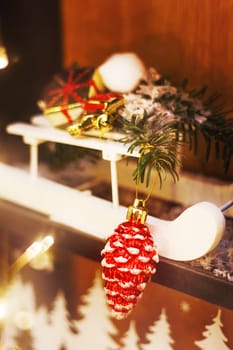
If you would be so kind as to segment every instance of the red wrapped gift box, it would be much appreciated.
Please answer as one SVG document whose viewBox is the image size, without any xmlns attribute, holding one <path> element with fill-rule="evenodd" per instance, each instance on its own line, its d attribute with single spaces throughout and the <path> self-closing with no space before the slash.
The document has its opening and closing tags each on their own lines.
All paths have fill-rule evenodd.
<svg viewBox="0 0 233 350">
<path fill-rule="evenodd" d="M 56 127 L 60 127 L 68 124 L 72 124 L 82 115 L 89 98 L 104 91 L 104 86 L 98 72 L 93 68 L 86 67 L 82 68 L 66 70 L 54 76 L 52 80 L 45 89 L 39 102 L 38 105 L 43 112 L 49 119 L 52 125 Z"/>
</svg>

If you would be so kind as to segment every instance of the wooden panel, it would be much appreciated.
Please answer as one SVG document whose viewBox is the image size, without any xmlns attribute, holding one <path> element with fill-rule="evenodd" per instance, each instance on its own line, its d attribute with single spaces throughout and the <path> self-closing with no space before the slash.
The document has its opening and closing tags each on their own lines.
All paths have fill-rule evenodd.
<svg viewBox="0 0 233 350">
<path fill-rule="evenodd" d="M 209 87 L 209 93 L 218 91 L 223 95 L 226 106 L 232 105 L 233 78 L 231 71 L 233 64 L 233 35 L 232 26 L 233 0 L 146 0 L 120 0 L 116 1 L 102 0 L 89 0 L 85 1 L 69 0 L 62 0 L 63 47 L 64 51 L 64 65 L 68 66 L 75 60 L 81 65 L 98 65 L 110 54 L 117 51 L 124 51 L 128 50 L 136 52 L 148 66 L 154 66 L 163 74 L 169 77 L 174 84 L 178 84 L 186 77 L 190 83 L 190 88 L 195 87 L 199 88 L 206 83 Z M 186 167 L 196 170 L 201 169 L 206 173 L 213 173 L 223 177 L 222 167 L 214 163 L 206 168 L 203 155 L 196 158 L 187 153 L 187 158 L 185 162 Z M 228 177 L 232 178 L 233 166 Z"/>
</svg>

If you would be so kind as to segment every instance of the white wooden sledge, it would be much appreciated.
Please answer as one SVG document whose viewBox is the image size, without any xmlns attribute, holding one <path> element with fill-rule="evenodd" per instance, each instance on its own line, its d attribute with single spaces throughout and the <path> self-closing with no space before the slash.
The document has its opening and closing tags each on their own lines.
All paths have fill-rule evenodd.
<svg viewBox="0 0 233 350">
<path fill-rule="evenodd" d="M 138 153 L 129 154 L 127 146 L 116 140 L 104 139 L 97 137 L 83 136 L 75 137 L 71 136 L 65 131 L 53 128 L 41 122 L 34 119 L 34 124 L 18 123 L 11 124 L 7 128 L 8 133 L 21 136 L 23 140 L 30 148 L 30 163 L 29 172 L 4 164 L 0 164 L 0 197 L 49 216 L 52 220 L 82 231 L 89 235 L 104 239 L 111 234 L 116 226 L 125 220 L 127 208 L 119 205 L 117 169 L 117 161 L 123 157 L 138 157 Z M 158 245 L 160 255 L 167 258 L 180 261 L 187 261 L 201 257 L 216 247 L 221 239 L 225 229 L 225 219 L 221 210 L 211 202 L 199 202 L 185 210 L 179 217 L 172 221 L 161 220 L 149 215 L 147 221 Z M 38 147 L 41 143 L 49 141 L 93 149 L 101 151 L 103 159 L 108 160 L 110 164 L 112 191 L 112 202 L 94 196 L 88 192 L 83 192 L 38 176 Z"/>
</svg>

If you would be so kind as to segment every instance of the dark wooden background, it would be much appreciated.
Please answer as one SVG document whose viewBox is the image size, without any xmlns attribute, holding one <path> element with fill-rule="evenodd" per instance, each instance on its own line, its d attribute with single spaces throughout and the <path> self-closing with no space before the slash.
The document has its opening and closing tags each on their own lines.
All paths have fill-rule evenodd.
<svg viewBox="0 0 233 350">
<path fill-rule="evenodd" d="M 58 72 L 63 66 L 68 67 L 74 61 L 81 65 L 100 65 L 111 53 L 126 51 L 132 51 L 139 55 L 147 66 L 154 66 L 162 74 L 168 76 L 175 85 L 188 78 L 190 88 L 199 88 L 205 85 L 209 86 L 209 94 L 217 91 L 223 95 L 222 101 L 226 108 L 233 108 L 233 77 L 232 73 L 233 61 L 233 32 L 232 28 L 233 10 L 233 0 L 75 0 L 23 0 L 19 1 L 9 0 L 0 0 L 0 23 L 4 40 L 10 57 L 10 64 L 7 69 L 0 71 L 0 126 L 1 140 L 4 135 L 5 125 L 15 120 L 29 120 L 32 115 L 40 112 L 37 106 L 37 102 L 41 95 L 43 89 L 54 73 Z M 232 181 L 233 177 L 233 163 L 227 176 L 223 172 L 223 163 L 215 161 L 213 154 L 209 163 L 205 162 L 203 142 L 202 141 L 199 154 L 195 157 L 186 150 L 185 154 L 184 167 L 190 170 Z"/>
<path fill-rule="evenodd" d="M 233 104 L 233 76 L 231 72 L 233 65 L 233 32 L 232 28 L 233 12 L 233 0 L 113 0 L 88 0 L 84 1 L 70 0 L 61 0 L 61 7 L 63 58 L 64 65 L 69 66 L 74 60 L 81 65 L 98 65 L 112 53 L 123 51 L 132 51 L 138 54 L 148 66 L 154 66 L 161 73 L 169 77 L 174 84 L 179 84 L 184 78 L 188 78 L 190 89 L 194 87 L 198 88 L 208 84 L 210 93 L 217 92 L 222 94 L 225 106 L 230 108 Z M 228 176 L 224 176 L 221 163 L 215 161 L 213 155 L 211 163 L 206 164 L 204 155 L 200 152 L 198 157 L 194 157 L 186 150 L 185 167 L 196 171 L 200 171 L 209 175 L 216 175 L 232 181 L 233 175 L 233 165 Z"/>
</svg>

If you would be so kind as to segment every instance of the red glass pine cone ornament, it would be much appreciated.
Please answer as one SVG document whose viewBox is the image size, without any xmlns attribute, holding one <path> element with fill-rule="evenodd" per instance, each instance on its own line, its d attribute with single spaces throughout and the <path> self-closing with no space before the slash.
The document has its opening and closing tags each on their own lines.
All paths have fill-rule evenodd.
<svg viewBox="0 0 233 350">
<path fill-rule="evenodd" d="M 105 290 L 108 304 L 112 310 L 112 315 L 117 319 L 122 319 L 127 317 L 134 307 L 137 302 L 141 297 L 148 281 L 150 281 L 151 277 L 156 271 L 155 264 L 159 261 L 157 247 L 148 227 L 145 223 L 147 215 L 147 210 L 145 209 L 143 200 L 135 199 L 134 205 L 128 208 L 127 216 L 127 220 L 119 225 L 111 236 L 107 239 L 106 244 L 101 253 L 103 258 L 101 263 L 103 268 L 102 276 L 105 282 Z"/>
</svg>

